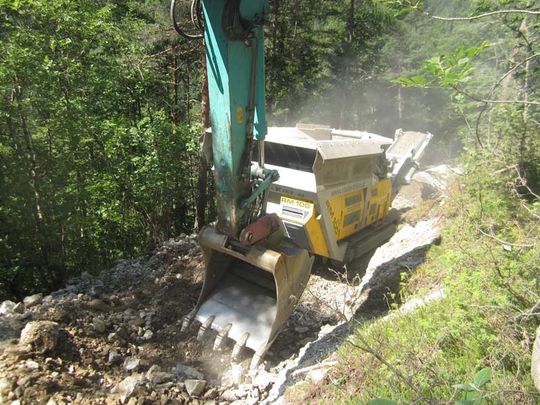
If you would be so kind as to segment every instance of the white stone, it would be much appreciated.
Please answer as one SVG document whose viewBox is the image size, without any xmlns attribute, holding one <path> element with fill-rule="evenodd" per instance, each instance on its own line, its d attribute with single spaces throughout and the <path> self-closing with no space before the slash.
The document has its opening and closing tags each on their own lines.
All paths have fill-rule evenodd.
<svg viewBox="0 0 540 405">
<path fill-rule="evenodd" d="M 1 305 L 0 303 L 0 315 L 13 315 L 15 306 L 17 304 L 9 300 L 5 300 L 7 301 L 3 301 Z"/>
<path fill-rule="evenodd" d="M 154 335 L 152 331 L 148 329 L 148 330 L 145 331 L 142 337 L 143 340 L 148 340 L 152 339 L 153 335 Z"/>
<path fill-rule="evenodd" d="M 25 297 L 23 301 L 24 305 L 28 308 L 41 304 L 43 300 L 43 295 L 40 293 Z"/>
<path fill-rule="evenodd" d="M 313 370 L 308 373 L 308 377 L 314 385 L 315 384 L 319 384 L 323 382 L 326 378 L 328 373 L 327 370 L 323 369 L 315 369 L 317 370 Z"/>
<path fill-rule="evenodd" d="M 206 385 L 206 381 L 204 380 L 195 380 L 189 379 L 184 381 L 185 386 L 187 393 L 191 396 L 196 396 L 200 395 L 203 391 Z"/>
<path fill-rule="evenodd" d="M 115 391 L 120 395 L 121 403 L 125 403 L 127 399 L 129 399 L 134 392 L 138 385 L 142 382 L 143 378 L 142 375 L 137 374 L 132 376 L 127 377 L 123 380 L 117 385 Z"/>
<path fill-rule="evenodd" d="M 32 360 L 27 360 L 25 364 L 27 368 L 35 370 L 39 369 L 39 365 L 36 361 Z"/>
<path fill-rule="evenodd" d="M 257 374 L 253 380 L 253 385 L 257 386 L 260 390 L 265 391 L 267 391 L 270 386 L 274 383 L 275 377 L 274 375 L 264 370 L 260 370 Z"/>
<path fill-rule="evenodd" d="M 137 369 L 139 367 L 140 363 L 140 359 L 131 356 L 126 358 L 123 365 L 126 370 L 129 371 L 133 371 Z"/>
<path fill-rule="evenodd" d="M 531 373 L 534 384 L 537 390 L 540 392 L 540 326 L 537 328 L 535 341 L 533 345 L 533 348 L 531 364 Z"/>
</svg>

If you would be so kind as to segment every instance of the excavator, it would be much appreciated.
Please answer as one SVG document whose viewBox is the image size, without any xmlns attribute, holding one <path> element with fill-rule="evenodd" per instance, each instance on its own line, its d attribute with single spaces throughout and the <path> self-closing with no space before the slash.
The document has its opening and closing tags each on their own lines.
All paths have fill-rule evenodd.
<svg viewBox="0 0 540 405">
<path fill-rule="evenodd" d="M 265 112 L 264 26 L 268 11 L 268 0 L 193 0 L 187 5 L 180 0 L 172 0 L 170 13 L 175 30 L 186 39 L 203 38 L 206 57 L 211 126 L 205 138 L 205 149 L 212 166 L 216 191 L 217 220 L 200 231 L 198 240 L 203 252 L 205 267 L 203 286 L 196 306 L 182 321 L 182 329 L 187 330 L 193 322 L 199 326 L 197 336 L 201 339 L 212 331 L 215 336 L 214 349 L 220 350 L 228 338 L 234 342 L 232 356 L 235 360 L 246 347 L 253 351 L 251 368 L 258 366 L 297 304 L 308 282 L 315 258 L 325 258 L 347 265 L 390 238 L 395 228 L 394 222 L 387 221 L 390 204 L 400 185 L 408 182 L 433 135 L 426 133 L 397 131 L 393 139 L 366 132 L 334 129 L 327 126 L 299 124 L 294 127 L 268 127 Z"/>
</svg>

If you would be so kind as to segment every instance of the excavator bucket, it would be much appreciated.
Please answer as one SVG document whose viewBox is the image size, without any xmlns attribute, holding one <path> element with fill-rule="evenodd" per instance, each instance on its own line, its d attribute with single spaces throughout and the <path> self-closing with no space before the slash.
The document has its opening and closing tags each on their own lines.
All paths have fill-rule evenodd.
<svg viewBox="0 0 540 405">
<path fill-rule="evenodd" d="M 255 352 L 251 364 L 252 369 L 257 367 L 266 352 L 277 336 L 281 328 L 292 312 L 307 284 L 314 259 L 306 250 L 299 248 L 286 239 L 282 239 L 277 245 L 270 248 L 261 243 L 249 247 L 230 245 L 227 236 L 219 233 L 211 226 L 203 228 L 199 235 L 199 242 L 202 248 L 206 267 L 203 287 L 195 309 L 184 319 L 183 330 L 194 320 L 200 322 L 198 337 L 201 338 L 210 329 L 217 331 L 214 349 L 219 351 L 226 337 L 236 341 L 232 355 L 235 360 L 243 348 L 247 347 Z"/>
</svg>

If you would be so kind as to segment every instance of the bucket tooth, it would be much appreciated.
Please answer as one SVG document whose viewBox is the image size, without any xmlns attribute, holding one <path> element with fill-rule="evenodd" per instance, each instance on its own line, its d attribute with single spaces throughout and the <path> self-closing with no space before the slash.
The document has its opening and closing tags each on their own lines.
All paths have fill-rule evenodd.
<svg viewBox="0 0 540 405">
<path fill-rule="evenodd" d="M 201 325 L 198 332 L 197 336 L 197 340 L 201 341 L 206 331 L 211 328 L 211 326 L 215 318 L 215 315 L 211 315 L 213 316 L 208 317 Z"/>
<path fill-rule="evenodd" d="M 232 353 L 232 360 L 235 361 L 239 360 L 239 357 L 243 348 L 245 347 L 248 339 L 250 335 L 247 331 L 241 337 L 235 344 Z"/>
<path fill-rule="evenodd" d="M 260 365 L 265 354 L 267 349 L 267 345 L 263 345 L 257 350 L 252 358 L 250 365 L 250 369 L 253 370 L 258 369 L 256 368 Z"/>
<path fill-rule="evenodd" d="M 187 330 L 195 317 L 196 312 L 195 311 L 191 311 L 189 314 L 183 317 L 181 328 L 181 332 L 183 332 L 187 331 Z"/>
<path fill-rule="evenodd" d="M 214 343 L 213 348 L 214 351 L 218 351 L 222 349 L 225 339 L 226 339 L 229 332 L 232 327 L 232 323 L 229 323 L 219 332 Z"/>
</svg>

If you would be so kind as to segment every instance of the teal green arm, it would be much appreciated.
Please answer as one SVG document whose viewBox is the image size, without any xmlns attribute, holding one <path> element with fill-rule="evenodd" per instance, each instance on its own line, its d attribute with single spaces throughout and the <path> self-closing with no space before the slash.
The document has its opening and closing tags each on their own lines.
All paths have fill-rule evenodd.
<svg viewBox="0 0 540 405">
<path fill-rule="evenodd" d="M 265 111 L 265 88 L 263 24 L 268 6 L 267 0 L 203 0 L 203 9 L 205 20 L 205 40 L 212 135 L 213 155 L 218 217 L 217 230 L 230 236 L 237 237 L 241 231 L 249 222 L 251 213 L 258 196 L 268 184 L 264 184 L 262 191 L 252 190 L 251 165 L 252 144 L 257 140 L 264 140 L 267 130 Z M 258 193 L 254 198 L 250 197 L 253 193 Z"/>
</svg>

